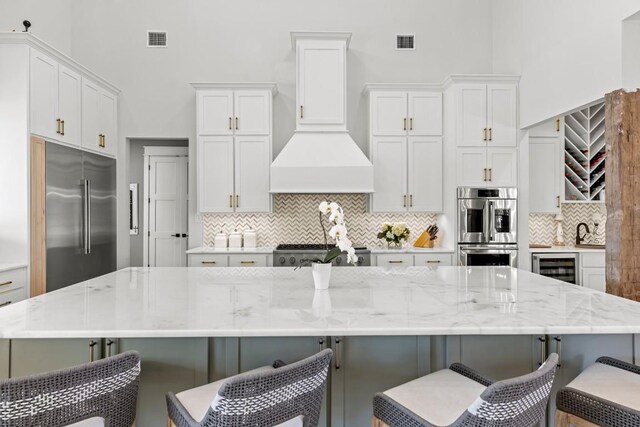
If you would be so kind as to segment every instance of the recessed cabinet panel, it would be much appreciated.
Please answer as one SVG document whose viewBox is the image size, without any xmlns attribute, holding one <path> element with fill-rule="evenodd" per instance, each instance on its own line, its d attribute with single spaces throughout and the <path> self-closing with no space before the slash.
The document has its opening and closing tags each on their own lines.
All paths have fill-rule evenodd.
<svg viewBox="0 0 640 427">
<path fill-rule="evenodd" d="M 582 286 L 602 292 L 606 292 L 606 268 L 583 268 L 581 272 L 582 273 L 581 282 Z"/>
<path fill-rule="evenodd" d="M 80 75 L 60 64 L 58 76 L 58 115 L 61 121 L 58 139 L 77 146 L 81 145 L 81 96 L 82 80 Z"/>
<path fill-rule="evenodd" d="M 200 212 L 233 212 L 233 193 L 234 163 L 233 136 L 220 137 L 200 137 L 198 147 L 198 184 Z"/>
<path fill-rule="evenodd" d="M 117 129 L 116 124 L 117 116 L 116 109 L 117 98 L 111 94 L 105 91 L 101 91 L 99 96 L 98 113 L 99 111 L 98 120 L 99 126 L 102 137 L 102 144 L 98 146 L 100 150 L 108 154 L 116 156 L 117 152 Z"/>
<path fill-rule="evenodd" d="M 57 121 L 58 117 L 58 64 L 51 58 L 31 48 L 30 69 L 30 132 L 36 134 L 43 136 L 58 139 L 60 129 Z"/>
<path fill-rule="evenodd" d="M 406 211 L 408 206 L 407 185 L 407 147 L 406 138 L 402 137 L 379 137 L 373 139 L 372 150 L 372 161 L 374 168 L 374 187 L 376 190 L 372 197 L 372 210 L 376 212 L 401 212 Z"/>
<path fill-rule="evenodd" d="M 424 212 L 441 212 L 443 209 L 443 185 L 442 142 L 442 138 L 426 137 L 410 137 L 408 143 L 408 177 L 409 211 Z"/>
<path fill-rule="evenodd" d="M 394 136 L 405 135 L 407 131 L 407 96 L 406 92 L 400 92 L 384 91 L 371 94 L 371 118 L 372 134 L 375 136 Z"/>
<path fill-rule="evenodd" d="M 487 153 L 485 148 L 462 148 L 457 150 L 457 186 L 487 186 L 486 160 Z"/>
<path fill-rule="evenodd" d="M 99 150 L 101 141 L 99 136 L 100 134 L 99 123 L 99 106 L 100 90 L 97 85 L 86 79 L 82 79 L 82 139 L 82 146 L 87 149 L 92 150 Z"/>
<path fill-rule="evenodd" d="M 271 93 L 264 91 L 236 91 L 234 103 L 235 105 L 235 113 L 233 123 L 235 134 L 240 135 L 268 135 L 270 132 L 270 101 Z"/>
<path fill-rule="evenodd" d="M 487 107 L 486 84 L 468 84 L 461 85 L 457 89 L 458 93 L 457 114 L 457 145 L 467 147 L 486 147 Z"/>
<path fill-rule="evenodd" d="M 233 135 L 234 121 L 233 103 L 234 97 L 232 91 L 198 91 L 198 135 Z"/>
<path fill-rule="evenodd" d="M 442 135 L 442 93 L 418 92 L 410 92 L 408 96 L 408 131 L 409 135 L 420 135 L 424 136 L 435 135 Z"/>
<path fill-rule="evenodd" d="M 269 138 L 258 136 L 252 137 L 244 136 L 242 137 L 238 136 L 235 140 L 235 189 L 236 197 L 235 204 L 236 212 L 269 212 L 271 196 L 269 190 L 270 165 L 267 159 L 270 159 Z"/>
<path fill-rule="evenodd" d="M 320 124 L 328 124 L 345 125 L 345 43 L 299 43 L 298 48 L 298 74 L 298 123 L 307 125 Z"/>
<path fill-rule="evenodd" d="M 530 162 L 529 171 L 529 186 L 530 190 L 529 203 L 531 213 L 556 213 L 560 211 L 561 189 L 562 178 L 561 173 L 562 161 L 560 149 L 560 140 L 556 137 L 550 138 L 529 138 L 529 156 Z"/>
<path fill-rule="evenodd" d="M 487 86 L 487 116 L 488 138 L 488 146 L 516 147 L 517 143 L 517 94 L 515 85 L 505 85 L 491 84 Z"/>
<path fill-rule="evenodd" d="M 507 186 L 517 186 L 517 152 L 515 149 L 503 148 L 489 148 L 487 151 L 488 186 L 502 187 Z"/>
</svg>

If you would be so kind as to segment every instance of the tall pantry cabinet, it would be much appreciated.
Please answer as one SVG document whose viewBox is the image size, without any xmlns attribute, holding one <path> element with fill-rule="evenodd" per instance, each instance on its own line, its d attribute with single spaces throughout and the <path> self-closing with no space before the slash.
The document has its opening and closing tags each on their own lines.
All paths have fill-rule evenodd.
<svg viewBox="0 0 640 427">
<path fill-rule="evenodd" d="M 442 136 L 443 130 L 442 93 L 439 86 L 420 84 L 370 84 L 365 87 L 365 93 L 369 94 L 370 116 L 370 157 L 374 167 L 375 192 L 371 196 L 371 212 L 441 212 L 443 208 L 443 143 Z"/>
<path fill-rule="evenodd" d="M 272 160 L 272 98 L 276 92 L 276 85 L 271 83 L 204 83 L 192 85 L 196 88 L 197 115 L 197 170 L 198 204 L 200 212 L 228 213 L 233 212 L 269 212 L 271 208 L 271 196 L 269 190 L 270 165 Z"/>
<path fill-rule="evenodd" d="M 451 98 L 453 121 L 452 134 L 456 147 L 456 186 L 497 187 L 518 186 L 518 157 L 517 153 L 518 135 L 518 76 L 479 76 L 451 76 L 445 83 L 445 96 Z"/>
</svg>

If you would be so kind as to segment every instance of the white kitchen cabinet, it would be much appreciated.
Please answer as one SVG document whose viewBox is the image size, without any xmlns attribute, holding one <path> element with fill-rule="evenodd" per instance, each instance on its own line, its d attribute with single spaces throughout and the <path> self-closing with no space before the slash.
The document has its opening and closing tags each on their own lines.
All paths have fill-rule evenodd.
<svg viewBox="0 0 640 427">
<path fill-rule="evenodd" d="M 371 210 L 374 212 L 403 212 L 407 210 L 407 145 L 406 138 L 402 137 L 375 137 L 372 142 L 372 151 L 371 158 L 374 168 L 374 187 L 376 191 L 372 198 L 372 205 Z"/>
<path fill-rule="evenodd" d="M 113 156 L 117 156 L 117 129 L 116 125 L 117 117 L 117 97 L 112 93 L 104 89 L 90 80 L 82 78 L 82 83 L 82 145 L 85 149 Z"/>
<path fill-rule="evenodd" d="M 517 143 L 517 131 L 518 127 L 517 118 L 517 85 L 513 83 L 463 83 L 456 86 L 456 139 L 458 147 L 515 147 Z"/>
<path fill-rule="evenodd" d="M 537 125 L 533 127 L 529 128 L 529 137 L 554 137 L 559 138 L 562 134 L 562 128 L 564 125 L 564 121 L 562 117 L 558 117 L 551 120 L 548 120 Z"/>
<path fill-rule="evenodd" d="M 57 139 L 60 129 L 60 124 L 58 114 L 58 63 L 47 55 L 35 49 L 31 49 L 30 62 L 30 83 L 29 87 L 30 103 L 30 121 L 31 133 L 45 137 Z"/>
<path fill-rule="evenodd" d="M 228 259 L 228 255 L 224 254 L 188 254 L 188 267 L 227 267 L 229 263 Z"/>
<path fill-rule="evenodd" d="M 59 65 L 58 70 L 58 111 L 57 115 L 61 120 L 59 133 L 57 139 L 76 146 L 81 146 L 81 94 L 82 80 L 81 75 L 63 65 Z"/>
<path fill-rule="evenodd" d="M 530 192 L 529 199 L 530 213 L 538 213 L 555 214 L 560 212 L 561 188 L 562 180 L 562 161 L 560 140 L 556 137 L 531 137 L 529 140 L 529 184 Z"/>
<path fill-rule="evenodd" d="M 235 254 L 231 254 L 229 257 L 229 267 L 265 267 L 269 265 L 268 260 L 269 255 L 259 254 L 243 254 L 239 255 Z"/>
<path fill-rule="evenodd" d="M 297 130 L 311 129 L 316 125 L 335 125 L 343 129 L 346 125 L 346 58 L 347 40 L 338 38 L 334 39 L 328 38 L 324 40 L 315 40 L 299 39 L 296 44 L 297 54 Z"/>
<path fill-rule="evenodd" d="M 412 254 L 404 253 L 399 253 L 397 254 L 381 254 L 377 255 L 376 260 L 376 265 L 380 267 L 409 267 L 414 265 L 414 259 Z"/>
<path fill-rule="evenodd" d="M 212 83 L 192 85 L 196 88 L 198 143 L 197 168 L 199 212 L 267 212 L 271 211 L 270 176 L 270 167 L 272 159 L 272 97 L 276 90 L 275 84 L 233 84 Z"/>
<path fill-rule="evenodd" d="M 452 266 L 453 264 L 452 253 L 430 253 L 426 254 L 414 254 L 414 266 L 418 267 L 427 266 L 433 267 L 442 266 Z"/>
<path fill-rule="evenodd" d="M 443 208 L 442 193 L 443 195 L 442 143 L 442 93 L 427 85 L 368 84 L 365 90 L 370 95 L 370 146 L 371 160 L 374 166 L 374 185 L 375 191 L 371 196 L 371 212 L 440 212 Z"/>
<path fill-rule="evenodd" d="M 200 212 L 233 212 L 235 204 L 234 191 L 234 138 L 230 136 L 199 136 L 198 141 L 198 187 Z"/>
<path fill-rule="evenodd" d="M 27 274 L 26 267 L 21 267 L 9 270 L 0 273 L 0 307 L 12 304 L 18 302 L 27 298 L 29 291 L 27 288 Z"/>
<path fill-rule="evenodd" d="M 581 285 L 588 288 L 603 292 L 606 292 L 606 269 L 601 267 L 597 268 L 581 268 Z"/>
<path fill-rule="evenodd" d="M 517 166 L 518 162 L 517 155 L 517 150 L 512 148 L 458 148 L 457 153 L 457 186 L 471 186 L 494 187 L 517 186 Z"/>
</svg>

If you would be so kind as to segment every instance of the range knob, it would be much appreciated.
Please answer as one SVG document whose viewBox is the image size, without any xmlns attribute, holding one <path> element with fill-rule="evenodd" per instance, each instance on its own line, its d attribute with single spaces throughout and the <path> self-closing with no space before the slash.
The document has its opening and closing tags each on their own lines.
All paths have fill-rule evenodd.
<svg viewBox="0 0 640 427">
<path fill-rule="evenodd" d="M 280 256 L 282 257 L 279 257 L 279 260 L 280 264 L 284 264 L 286 260 L 284 256 Z"/>
<path fill-rule="evenodd" d="M 336 264 L 340 265 L 342 261 L 342 257 L 340 256 L 336 258 Z"/>
<path fill-rule="evenodd" d="M 290 265 L 291 263 L 292 265 L 295 264 L 296 261 L 295 256 L 294 258 L 293 256 L 289 258 Z"/>
<path fill-rule="evenodd" d="M 359 256 L 357 260 L 358 265 L 360 265 L 364 262 L 364 258 L 361 256 Z"/>
</svg>

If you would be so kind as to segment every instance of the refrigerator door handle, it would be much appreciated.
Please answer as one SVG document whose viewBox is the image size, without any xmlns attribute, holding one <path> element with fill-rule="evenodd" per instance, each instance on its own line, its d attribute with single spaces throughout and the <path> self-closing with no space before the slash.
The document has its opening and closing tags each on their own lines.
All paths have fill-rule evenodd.
<svg viewBox="0 0 640 427">
<path fill-rule="evenodd" d="M 90 230 L 91 210 L 90 198 L 91 194 L 90 181 L 85 179 L 83 180 L 84 188 L 83 197 L 84 201 L 83 206 L 83 234 L 84 254 L 90 254 L 91 250 Z"/>
</svg>

